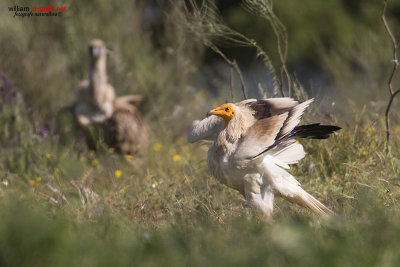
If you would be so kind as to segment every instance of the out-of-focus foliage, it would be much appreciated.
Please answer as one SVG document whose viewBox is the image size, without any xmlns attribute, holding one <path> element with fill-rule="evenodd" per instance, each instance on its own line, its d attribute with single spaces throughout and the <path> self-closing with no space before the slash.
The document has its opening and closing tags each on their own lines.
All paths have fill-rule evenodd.
<svg viewBox="0 0 400 267">
<path fill-rule="evenodd" d="M 329 96 L 332 100 L 339 104 L 339 109 L 345 109 L 349 103 L 359 106 L 369 103 L 376 113 L 382 111 L 388 98 L 387 82 L 392 66 L 393 53 L 392 44 L 381 21 L 381 14 L 383 6 L 383 1 L 366 0 L 346 1 L 339 0 L 325 1 L 308 0 L 304 1 L 293 1 L 283 0 L 273 2 L 273 9 L 287 29 L 289 39 L 288 60 L 289 70 L 293 71 L 302 82 L 307 91 Z M 275 67 L 279 67 L 276 38 L 268 22 L 260 16 L 252 16 L 241 6 L 240 1 L 218 1 L 222 16 L 228 25 L 234 29 L 255 40 L 266 52 L 272 60 Z M 231 56 L 240 60 L 242 66 L 254 66 L 249 69 L 251 78 L 261 76 L 259 66 L 254 67 L 255 59 L 255 50 L 240 48 L 227 48 L 227 53 Z M 396 1 L 388 1 L 387 19 L 397 39 L 400 40 L 400 35 L 394 30 L 400 27 L 399 13 L 400 9 L 400 3 Z M 396 89 L 400 86 L 400 79 L 396 75 L 393 85 Z M 399 102 L 395 101 L 395 106 L 399 109 Z"/>
<path fill-rule="evenodd" d="M 273 2 L 273 9 L 286 27 L 290 38 L 290 46 L 288 60 L 291 65 L 295 65 L 304 62 L 311 62 L 317 65 L 322 64 L 318 58 L 318 48 L 321 46 L 331 51 L 336 51 L 337 48 L 352 48 L 363 36 L 365 32 L 373 32 L 378 33 L 381 38 L 385 35 L 385 31 L 380 21 L 380 14 L 384 2 L 371 0 L 362 0 L 348 1 L 338 0 L 322 1 L 308 0 L 302 1 L 282 0 Z M 221 12 L 227 24 L 236 30 L 250 37 L 255 39 L 264 46 L 266 51 L 277 61 L 276 45 L 274 35 L 267 22 L 260 17 L 252 16 L 241 7 L 240 1 L 233 1 L 222 0 L 218 1 Z M 400 8 L 400 4 L 396 1 L 389 1 L 389 8 L 388 16 L 393 24 L 393 28 L 397 28 L 400 22 L 398 15 Z"/>
</svg>

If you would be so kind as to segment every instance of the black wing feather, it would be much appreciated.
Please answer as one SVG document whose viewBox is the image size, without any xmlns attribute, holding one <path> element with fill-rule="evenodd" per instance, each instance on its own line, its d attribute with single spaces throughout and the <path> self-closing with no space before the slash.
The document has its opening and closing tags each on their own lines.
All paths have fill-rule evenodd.
<svg viewBox="0 0 400 267">
<path fill-rule="evenodd" d="M 318 122 L 314 124 L 299 126 L 297 126 L 292 130 L 290 134 L 283 138 L 287 139 L 292 138 L 301 138 L 320 139 L 325 139 L 329 138 L 329 135 L 336 131 L 341 129 L 341 128 L 337 126 L 327 125 L 320 125 Z"/>
<path fill-rule="evenodd" d="M 274 143 L 266 149 L 252 158 L 255 158 L 264 153 L 268 151 L 283 141 L 286 141 L 290 139 L 300 138 L 321 139 L 325 139 L 329 138 L 329 135 L 336 131 L 341 129 L 341 127 L 330 125 L 321 125 L 318 123 L 313 124 L 298 126 L 297 126 L 288 134 L 284 136 L 280 137 L 277 136 Z"/>
</svg>

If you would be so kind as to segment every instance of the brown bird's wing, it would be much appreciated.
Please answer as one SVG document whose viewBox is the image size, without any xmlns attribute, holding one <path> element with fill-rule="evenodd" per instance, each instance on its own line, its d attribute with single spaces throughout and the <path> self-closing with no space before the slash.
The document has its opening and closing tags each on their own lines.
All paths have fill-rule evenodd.
<svg viewBox="0 0 400 267">
<path fill-rule="evenodd" d="M 282 128 L 288 116 L 288 112 L 281 114 L 272 116 L 259 120 L 250 127 L 242 136 L 239 141 L 234 157 L 235 160 L 240 161 L 245 160 L 249 160 L 253 159 L 256 154 L 262 153 L 265 149 L 274 144 L 276 138 L 278 134 Z"/>
<path fill-rule="evenodd" d="M 291 98 L 271 98 L 267 99 L 263 99 L 259 100 L 253 99 L 245 100 L 235 104 L 242 107 L 250 108 L 253 112 L 253 116 L 258 120 L 277 115 L 287 112 L 292 108 L 300 103 Z"/>
<path fill-rule="evenodd" d="M 104 139 L 108 146 L 115 148 L 117 152 L 125 154 L 146 154 L 148 144 L 149 132 L 147 125 L 143 120 L 140 112 L 136 108 L 132 106 L 130 111 L 124 108 L 116 109 L 111 117 L 103 124 L 104 134 Z"/>
<path fill-rule="evenodd" d="M 125 96 L 120 96 L 115 99 L 115 106 L 117 106 L 121 108 L 125 108 L 130 111 L 130 107 L 128 106 L 132 105 L 136 107 L 139 107 L 144 98 L 143 95 L 123 95 Z"/>
</svg>

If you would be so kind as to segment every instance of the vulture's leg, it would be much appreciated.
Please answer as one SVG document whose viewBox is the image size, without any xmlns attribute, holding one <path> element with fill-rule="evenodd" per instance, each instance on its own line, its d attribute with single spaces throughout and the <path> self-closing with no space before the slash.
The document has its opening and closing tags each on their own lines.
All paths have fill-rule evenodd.
<svg viewBox="0 0 400 267">
<path fill-rule="evenodd" d="M 273 211 L 273 207 L 274 195 L 272 191 L 268 190 L 266 190 L 263 194 L 259 194 L 252 192 L 245 192 L 246 196 L 246 199 L 249 203 L 251 205 L 257 209 L 257 210 L 261 211 L 264 216 L 268 219 L 268 218 L 272 217 Z"/>
<path fill-rule="evenodd" d="M 274 193 L 273 188 L 269 185 L 261 185 L 257 181 L 259 177 L 255 177 L 253 174 L 248 176 L 244 178 L 245 182 L 244 190 L 244 194 L 247 202 L 258 210 L 262 212 L 262 213 L 267 219 L 272 217 L 273 211 Z"/>
</svg>

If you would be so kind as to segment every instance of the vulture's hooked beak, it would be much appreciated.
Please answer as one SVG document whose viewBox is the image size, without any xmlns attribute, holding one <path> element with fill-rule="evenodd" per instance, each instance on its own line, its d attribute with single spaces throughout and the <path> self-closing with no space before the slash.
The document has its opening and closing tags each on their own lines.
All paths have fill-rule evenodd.
<svg viewBox="0 0 400 267">
<path fill-rule="evenodd" d="M 225 111 L 225 107 L 221 106 L 216 108 L 215 108 L 211 110 L 207 113 L 207 116 L 215 115 L 218 116 L 223 117 L 228 113 Z"/>
<path fill-rule="evenodd" d="M 215 115 L 214 110 L 211 110 L 207 112 L 206 117 L 208 117 L 212 115 Z"/>
</svg>

